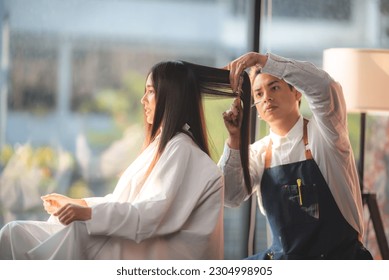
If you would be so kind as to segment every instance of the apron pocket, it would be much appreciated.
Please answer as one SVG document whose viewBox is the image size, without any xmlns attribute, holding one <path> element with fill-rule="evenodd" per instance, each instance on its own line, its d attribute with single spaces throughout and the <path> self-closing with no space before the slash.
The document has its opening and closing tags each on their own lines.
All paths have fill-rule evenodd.
<svg viewBox="0 0 389 280">
<path fill-rule="evenodd" d="M 285 205 L 286 209 L 283 211 L 288 212 L 288 216 L 292 215 L 294 221 L 298 223 L 306 220 L 305 216 L 307 215 L 315 219 L 319 219 L 319 206 L 318 189 L 316 184 L 307 185 L 302 183 L 301 185 L 282 185 L 282 195 Z"/>
</svg>

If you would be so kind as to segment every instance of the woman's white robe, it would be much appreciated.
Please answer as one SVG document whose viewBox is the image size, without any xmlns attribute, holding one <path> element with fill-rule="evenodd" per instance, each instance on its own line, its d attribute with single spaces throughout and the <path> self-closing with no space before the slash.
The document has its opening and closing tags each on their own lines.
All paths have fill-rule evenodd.
<svg viewBox="0 0 389 280">
<path fill-rule="evenodd" d="M 65 227 L 51 218 L 47 221 L 19 221 L 11 222 L 4 226 L 0 232 L 0 259 L 223 259 L 223 201 L 224 187 L 222 175 L 216 164 L 184 133 L 180 133 L 169 142 L 159 160 L 143 185 L 142 183 L 145 174 L 154 156 L 157 145 L 153 143 L 128 167 L 119 180 L 112 194 L 98 198 L 85 198 L 86 202 L 92 209 L 92 219 L 87 221 L 76 221 Z"/>
</svg>

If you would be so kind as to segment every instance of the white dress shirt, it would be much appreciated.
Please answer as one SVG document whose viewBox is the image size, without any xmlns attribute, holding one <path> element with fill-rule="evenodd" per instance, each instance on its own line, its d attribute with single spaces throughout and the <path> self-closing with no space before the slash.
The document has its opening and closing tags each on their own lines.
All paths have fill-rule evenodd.
<svg viewBox="0 0 389 280">
<path fill-rule="evenodd" d="M 363 232 L 363 213 L 360 187 L 354 158 L 348 135 L 346 107 L 341 86 L 330 77 L 327 73 L 308 62 L 297 61 L 270 54 L 266 64 L 262 69 L 262 73 L 266 73 L 286 81 L 302 93 L 307 101 L 312 112 L 312 117 L 308 124 L 308 141 L 313 157 L 326 181 L 335 200 L 342 214 L 347 221 L 359 234 L 361 239 Z M 293 128 L 284 136 L 280 136 L 271 131 L 268 135 L 254 143 L 250 147 L 250 172 L 253 190 L 257 194 L 260 208 L 263 214 L 267 215 L 262 206 L 260 187 L 264 166 L 265 153 L 270 137 L 273 141 L 271 167 L 305 160 L 305 147 L 302 139 L 303 129 L 303 117 L 301 116 Z M 231 149 L 225 144 L 224 152 L 218 164 L 225 176 L 225 205 L 229 207 L 237 207 L 252 194 L 247 193 L 244 183 L 239 151 Z"/>
</svg>

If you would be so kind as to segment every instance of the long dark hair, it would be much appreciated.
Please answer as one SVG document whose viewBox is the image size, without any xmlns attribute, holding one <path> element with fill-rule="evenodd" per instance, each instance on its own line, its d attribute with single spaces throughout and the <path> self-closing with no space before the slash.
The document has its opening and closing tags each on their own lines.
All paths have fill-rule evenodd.
<svg viewBox="0 0 389 280">
<path fill-rule="evenodd" d="M 161 134 L 157 152 L 147 174 L 152 170 L 165 148 L 168 142 L 179 132 L 183 132 L 183 125 L 188 124 L 190 128 L 190 134 L 196 144 L 206 153 L 210 155 L 208 144 L 208 139 L 206 134 L 205 119 L 203 110 L 202 95 L 207 95 L 213 97 L 238 97 L 238 94 L 232 92 L 229 79 L 229 71 L 227 70 L 200 65 L 182 61 L 165 61 L 157 64 L 152 67 L 149 73 L 151 76 L 156 93 L 156 106 L 153 123 L 152 125 L 146 123 L 146 137 L 144 146 L 148 146 L 159 134 Z M 240 97 L 243 104 L 243 117 L 241 127 L 240 153 L 245 183 L 248 191 L 251 192 L 251 182 L 249 172 L 249 160 L 248 153 L 249 141 L 251 89 L 250 80 L 246 72 L 244 72 L 243 77 L 242 91 Z"/>
</svg>

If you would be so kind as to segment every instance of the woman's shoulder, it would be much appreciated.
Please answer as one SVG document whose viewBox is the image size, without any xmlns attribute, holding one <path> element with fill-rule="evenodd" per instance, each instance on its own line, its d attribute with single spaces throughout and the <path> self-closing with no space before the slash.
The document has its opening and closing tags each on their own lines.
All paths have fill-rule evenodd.
<svg viewBox="0 0 389 280">
<path fill-rule="evenodd" d="M 182 153 L 187 154 L 193 149 L 192 144 L 193 141 L 190 136 L 187 135 L 183 133 L 178 133 L 170 139 L 167 144 L 164 153 L 166 152 L 170 153 L 174 152 L 178 152 Z"/>
<path fill-rule="evenodd" d="M 199 166 L 203 164 L 205 168 L 213 168 L 218 169 L 216 162 L 213 161 L 211 157 L 202 150 L 200 148 L 194 141 L 190 136 L 185 133 L 178 133 L 170 140 L 167 146 L 168 149 L 167 152 L 177 151 L 184 154 L 188 156 L 193 163 L 197 163 Z"/>
<path fill-rule="evenodd" d="M 200 148 L 194 141 L 192 137 L 185 133 L 181 132 L 179 133 L 178 133 L 169 141 L 167 146 L 169 146 L 171 148 L 177 148 L 181 150 L 192 151 L 200 151 L 204 153 Z"/>
<path fill-rule="evenodd" d="M 177 133 L 168 143 L 167 148 L 170 150 L 177 150 L 181 152 L 184 152 L 188 154 L 198 153 L 202 154 L 202 153 L 206 155 L 206 153 L 200 149 L 200 148 L 194 141 L 191 136 L 181 132 L 182 133 Z"/>
<path fill-rule="evenodd" d="M 188 145 L 193 141 L 191 137 L 185 133 L 181 132 L 180 132 L 173 136 L 172 138 L 169 142 L 170 145 Z"/>
</svg>

